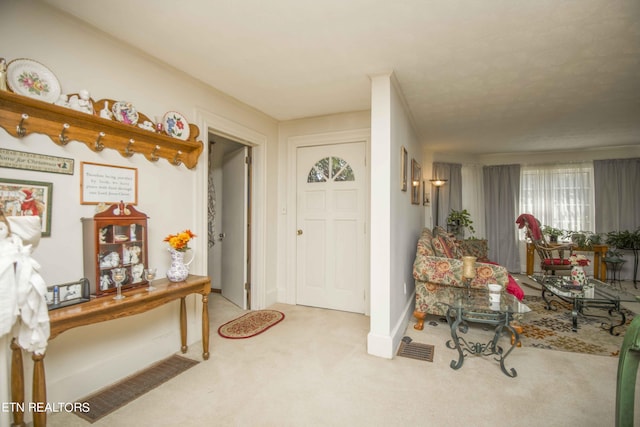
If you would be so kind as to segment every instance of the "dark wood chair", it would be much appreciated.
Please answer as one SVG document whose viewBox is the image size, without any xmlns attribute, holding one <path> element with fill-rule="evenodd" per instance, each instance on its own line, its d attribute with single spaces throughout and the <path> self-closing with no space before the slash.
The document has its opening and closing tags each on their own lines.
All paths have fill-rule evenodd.
<svg viewBox="0 0 640 427">
<path fill-rule="evenodd" d="M 548 276 L 555 275 L 560 271 L 569 271 L 573 268 L 569 259 L 573 253 L 573 243 L 562 244 L 556 243 L 548 243 L 540 229 L 540 223 L 532 214 L 521 214 L 516 221 L 520 228 L 526 228 L 526 235 L 533 245 L 540 259 L 540 268 L 543 274 L 543 283 L 547 280 Z"/>
</svg>

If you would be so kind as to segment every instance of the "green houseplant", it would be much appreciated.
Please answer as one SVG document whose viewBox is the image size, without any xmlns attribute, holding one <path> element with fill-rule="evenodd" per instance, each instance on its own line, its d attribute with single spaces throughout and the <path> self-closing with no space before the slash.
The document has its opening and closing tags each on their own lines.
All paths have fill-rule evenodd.
<svg viewBox="0 0 640 427">
<path fill-rule="evenodd" d="M 563 235 L 570 239 L 577 247 L 592 250 L 594 245 L 598 245 L 602 243 L 603 238 L 600 234 L 587 231 L 568 231 Z"/>
<path fill-rule="evenodd" d="M 549 241 L 554 243 L 558 241 L 558 237 L 564 235 L 564 231 L 560 229 L 548 225 L 544 225 L 541 230 L 543 234 L 549 236 Z"/>
<path fill-rule="evenodd" d="M 627 230 L 619 231 L 611 231 L 606 234 L 606 244 L 619 250 L 624 249 L 640 249 L 640 227 L 633 232 Z"/>
<path fill-rule="evenodd" d="M 472 235 L 476 232 L 473 227 L 473 222 L 471 219 L 470 213 L 465 209 L 461 210 L 455 210 L 453 208 L 447 218 L 447 225 L 448 231 L 454 234 L 458 239 L 462 239 L 464 236 L 464 230 L 468 229 Z"/>
</svg>

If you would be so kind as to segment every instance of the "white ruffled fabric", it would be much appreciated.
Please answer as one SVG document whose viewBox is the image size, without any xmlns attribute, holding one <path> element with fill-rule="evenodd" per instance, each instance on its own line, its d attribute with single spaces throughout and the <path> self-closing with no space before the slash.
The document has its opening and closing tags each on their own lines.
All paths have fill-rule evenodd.
<svg viewBox="0 0 640 427">
<path fill-rule="evenodd" d="M 44 354 L 50 333 L 48 309 L 46 301 L 47 286 L 38 272 L 40 265 L 31 256 L 32 251 L 39 241 L 41 230 L 39 217 L 7 217 L 11 228 L 10 236 L 6 224 L 0 222 L 0 295 L 4 296 L 0 300 L 0 337 L 13 329 L 13 336 L 17 338 L 18 344 L 25 350 L 39 354 Z"/>
</svg>

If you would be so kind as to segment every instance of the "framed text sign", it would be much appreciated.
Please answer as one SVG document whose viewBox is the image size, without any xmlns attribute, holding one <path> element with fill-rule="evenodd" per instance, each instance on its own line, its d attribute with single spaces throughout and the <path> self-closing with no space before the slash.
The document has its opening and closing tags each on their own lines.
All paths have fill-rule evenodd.
<svg viewBox="0 0 640 427">
<path fill-rule="evenodd" d="M 64 174 L 73 175 L 74 171 L 74 161 L 73 159 L 19 151 L 0 148 L 0 167 L 7 168 L 21 169 Z"/>
<path fill-rule="evenodd" d="M 103 203 L 108 204 L 117 203 L 121 201 L 127 204 L 137 205 L 137 169 L 125 167 L 85 162 L 81 162 L 80 166 L 81 178 L 81 204 L 96 204 Z"/>
</svg>

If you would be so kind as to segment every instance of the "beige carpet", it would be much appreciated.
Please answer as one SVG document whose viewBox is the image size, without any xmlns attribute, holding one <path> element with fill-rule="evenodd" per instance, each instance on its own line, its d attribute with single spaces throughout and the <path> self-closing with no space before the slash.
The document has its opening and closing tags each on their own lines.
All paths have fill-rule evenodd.
<svg viewBox="0 0 640 427">
<path fill-rule="evenodd" d="M 369 318 L 362 315 L 298 306 L 276 304 L 270 308 L 284 312 L 287 320 L 264 334 L 245 340 L 228 340 L 211 333 L 211 357 L 98 421 L 92 426 L 137 427 L 142 425 L 194 427 L 205 426 L 432 426 L 570 426 L 614 426 L 615 389 L 618 358 L 523 347 L 515 350 L 505 364 L 518 370 L 518 378 L 507 378 L 492 357 L 469 357 L 459 371 L 448 366 L 457 353 L 445 347 L 445 342 L 450 338 L 448 328 L 440 326 L 423 331 L 415 331 L 410 324 L 405 333 L 415 341 L 435 345 L 435 352 L 432 364 L 399 356 L 390 361 L 368 355 L 366 350 Z M 219 295 L 211 295 L 210 308 L 212 329 L 241 315 L 242 311 Z M 90 425 L 72 414 L 59 413 L 49 417 L 49 426 L 77 427 Z M 190 345 L 188 356 L 200 361 L 199 345 Z M 640 426 L 640 416 L 637 409 L 635 418 Z"/>
</svg>

